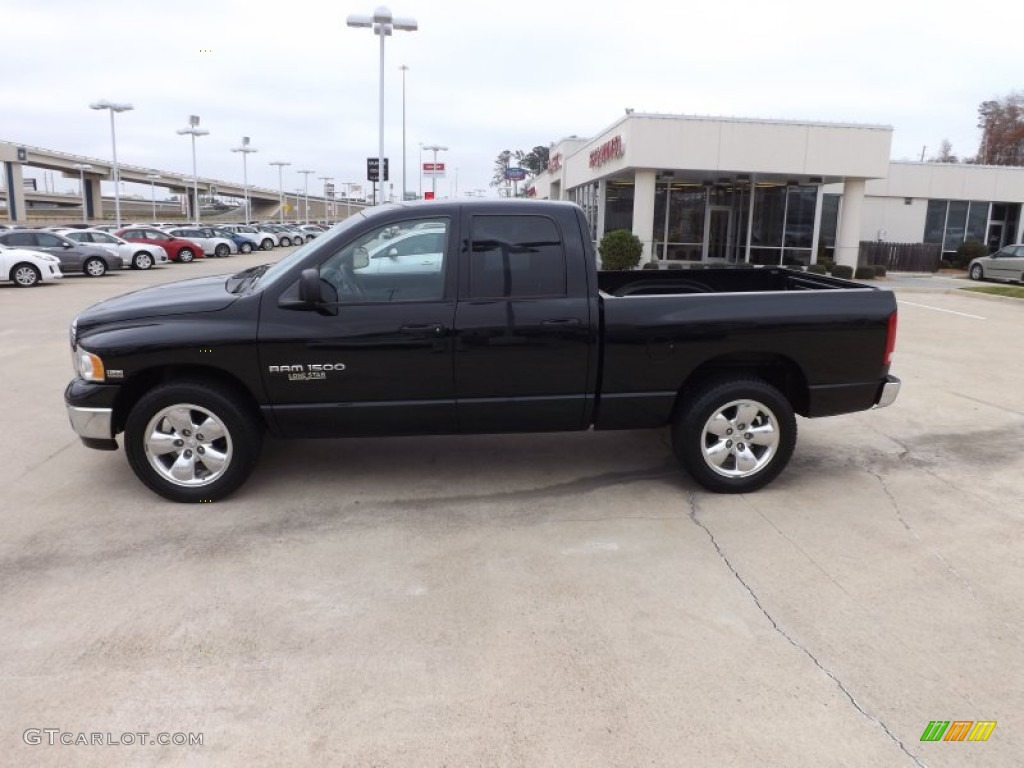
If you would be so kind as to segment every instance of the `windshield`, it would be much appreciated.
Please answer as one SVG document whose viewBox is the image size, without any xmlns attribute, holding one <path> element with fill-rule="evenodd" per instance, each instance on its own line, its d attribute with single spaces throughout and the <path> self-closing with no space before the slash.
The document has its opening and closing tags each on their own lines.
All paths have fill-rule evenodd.
<svg viewBox="0 0 1024 768">
<path fill-rule="evenodd" d="M 264 289 L 273 285 L 296 264 L 305 258 L 312 251 L 323 246 L 323 238 L 316 238 L 311 240 L 274 264 L 259 278 L 260 287 Z M 329 230 L 330 235 L 347 230 L 362 223 L 367 216 L 363 211 L 352 215 Z"/>
</svg>

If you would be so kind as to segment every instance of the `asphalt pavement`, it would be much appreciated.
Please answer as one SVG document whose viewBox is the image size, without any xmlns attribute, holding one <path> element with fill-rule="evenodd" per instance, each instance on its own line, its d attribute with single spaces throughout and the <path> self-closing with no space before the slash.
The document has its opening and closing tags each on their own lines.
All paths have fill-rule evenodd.
<svg viewBox="0 0 1024 768">
<path fill-rule="evenodd" d="M 1024 475 L 1024 356 L 1020 355 L 1024 304 L 954 293 L 937 277 L 930 287 L 887 278 L 901 305 L 894 373 L 905 382 L 899 400 L 889 409 L 799 423 L 800 436 L 792 464 L 775 483 L 754 495 L 718 496 L 705 492 L 674 466 L 664 431 L 268 442 L 255 475 L 235 496 L 215 505 L 176 505 L 154 496 L 133 477 L 123 454 L 86 450 L 68 426 L 61 394 L 71 374 L 67 324 L 85 305 L 152 283 L 255 265 L 282 255 L 277 251 L 24 289 L 0 285 L 0 435 L 0 509 L 0 764 L 15 766 L 816 766 L 1018 766 L 1024 753 L 1024 625 L 1021 479 Z M 933 721 L 997 721 L 986 742 L 921 742 L 926 727 Z"/>
</svg>

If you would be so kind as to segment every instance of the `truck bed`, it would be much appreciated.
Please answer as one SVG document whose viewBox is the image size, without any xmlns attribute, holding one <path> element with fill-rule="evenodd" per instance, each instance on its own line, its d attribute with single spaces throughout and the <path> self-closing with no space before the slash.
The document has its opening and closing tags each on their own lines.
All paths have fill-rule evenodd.
<svg viewBox="0 0 1024 768">
<path fill-rule="evenodd" d="M 700 293 L 736 293 L 820 290 L 859 288 L 870 289 L 857 283 L 832 277 L 777 267 L 759 268 L 722 268 L 674 270 L 606 271 L 598 272 L 598 286 L 601 291 L 610 296 L 666 295 Z"/>
</svg>

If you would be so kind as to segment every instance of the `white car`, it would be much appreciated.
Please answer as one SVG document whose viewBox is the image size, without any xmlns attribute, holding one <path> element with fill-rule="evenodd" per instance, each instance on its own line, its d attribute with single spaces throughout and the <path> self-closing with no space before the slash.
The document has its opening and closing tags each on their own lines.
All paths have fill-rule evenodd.
<svg viewBox="0 0 1024 768">
<path fill-rule="evenodd" d="M 356 270 L 357 274 L 376 274 L 392 272 L 409 273 L 438 273 L 441 268 L 447 235 L 445 227 L 412 229 L 401 232 L 386 240 L 369 243 L 365 246 L 368 252 L 369 263 L 366 267 Z"/>
<path fill-rule="evenodd" d="M 0 280 L 9 280 L 19 287 L 31 287 L 37 285 L 41 282 L 50 282 L 63 277 L 60 267 L 60 261 L 57 257 L 28 249 L 12 248 L 0 245 Z"/>
<path fill-rule="evenodd" d="M 61 229 L 56 232 L 73 241 L 102 248 L 112 254 L 121 258 L 123 267 L 141 270 L 148 270 L 155 264 L 165 264 L 169 262 L 166 250 L 159 246 L 155 245 L 136 243 L 131 243 L 111 233 L 96 229 Z"/>
<path fill-rule="evenodd" d="M 169 235 L 189 240 L 201 246 L 207 256 L 224 257 L 234 253 L 238 253 L 238 246 L 231 240 L 227 238 L 211 236 L 206 228 L 184 226 L 162 230 Z"/>
<path fill-rule="evenodd" d="M 280 245 L 280 236 L 276 233 L 270 232 L 253 225 L 221 225 L 220 228 L 252 238 L 256 248 L 263 250 L 269 250 Z"/>
</svg>

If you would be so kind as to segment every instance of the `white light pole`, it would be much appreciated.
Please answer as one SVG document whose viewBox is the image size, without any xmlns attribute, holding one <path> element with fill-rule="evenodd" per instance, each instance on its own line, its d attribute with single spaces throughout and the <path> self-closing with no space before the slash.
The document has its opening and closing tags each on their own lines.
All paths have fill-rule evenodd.
<svg viewBox="0 0 1024 768">
<path fill-rule="evenodd" d="M 284 220 L 284 204 L 283 181 L 282 171 L 284 166 L 288 166 L 292 163 L 285 161 L 271 161 L 270 164 L 278 167 L 279 171 L 279 222 L 283 224 Z"/>
<path fill-rule="evenodd" d="M 358 182 L 350 182 L 346 181 L 341 183 L 345 184 L 346 190 L 346 218 L 351 217 L 351 200 L 352 188 L 354 185 L 358 185 Z"/>
<path fill-rule="evenodd" d="M 422 184 L 423 168 L 422 157 L 422 153 L 424 146 L 422 142 L 419 142 L 419 155 L 418 178 L 418 196 L 421 200 L 423 196 Z"/>
<path fill-rule="evenodd" d="M 189 127 L 176 131 L 180 135 L 191 135 L 192 151 L 194 204 L 195 222 L 197 224 L 201 223 L 201 218 L 198 193 L 198 179 L 196 167 L 196 151 L 195 140 L 197 136 L 209 135 L 209 131 L 199 128 L 200 117 L 192 114 L 189 119 Z"/>
<path fill-rule="evenodd" d="M 333 181 L 333 177 L 323 176 L 325 177 L 318 177 L 323 183 L 325 221 L 329 224 L 330 222 L 330 215 L 329 208 L 330 204 L 328 200 L 328 182 Z"/>
<path fill-rule="evenodd" d="M 448 151 L 448 147 L 437 145 L 427 145 L 422 148 L 433 152 L 432 184 L 432 194 L 435 200 L 436 198 L 437 159 L 437 153 L 440 151 Z"/>
<path fill-rule="evenodd" d="M 83 223 L 87 223 L 87 210 L 86 197 L 84 183 L 84 172 L 87 170 L 92 170 L 93 168 L 92 164 L 82 163 L 76 163 L 72 166 L 80 172 L 80 192 L 82 199 L 82 219 Z"/>
<path fill-rule="evenodd" d="M 304 207 L 304 211 L 306 223 L 309 223 L 309 210 L 308 187 L 308 175 L 315 173 L 315 170 L 299 170 L 296 172 L 304 175 L 304 194 L 305 200 Z"/>
<path fill-rule="evenodd" d="M 385 40 L 395 29 L 405 31 L 415 31 L 419 28 L 416 20 L 409 18 L 401 18 L 393 17 L 388 7 L 378 6 L 371 15 L 352 14 L 347 17 L 347 25 L 351 27 L 364 28 L 371 28 L 380 38 L 379 117 L 378 170 L 378 180 L 382 193 L 385 173 L 384 156 L 384 62 Z"/>
<path fill-rule="evenodd" d="M 230 149 L 233 152 L 238 152 L 242 153 L 243 161 L 243 177 L 245 209 L 245 224 L 248 225 L 250 221 L 250 203 L 247 179 L 247 154 L 259 151 L 249 146 L 250 141 L 250 137 L 242 137 L 242 143 L 240 147 Z"/>
<path fill-rule="evenodd" d="M 101 100 L 90 105 L 91 109 L 98 110 L 109 109 L 110 113 L 113 165 L 113 175 L 115 198 L 115 224 L 119 229 L 121 225 L 120 207 L 119 174 L 119 169 L 116 151 L 116 139 L 114 121 L 114 112 L 121 112 L 133 110 L 132 104 L 116 103 L 105 100 Z"/>
<path fill-rule="evenodd" d="M 151 182 L 151 192 L 152 210 L 153 222 L 155 223 L 157 219 L 156 211 L 155 192 L 155 180 L 163 178 L 162 176 L 156 172 L 152 172 L 146 176 Z"/>
<path fill-rule="evenodd" d="M 402 73 L 402 180 L 401 199 L 404 203 L 406 199 L 406 103 L 406 73 L 410 68 L 404 64 L 399 67 Z"/>
</svg>

